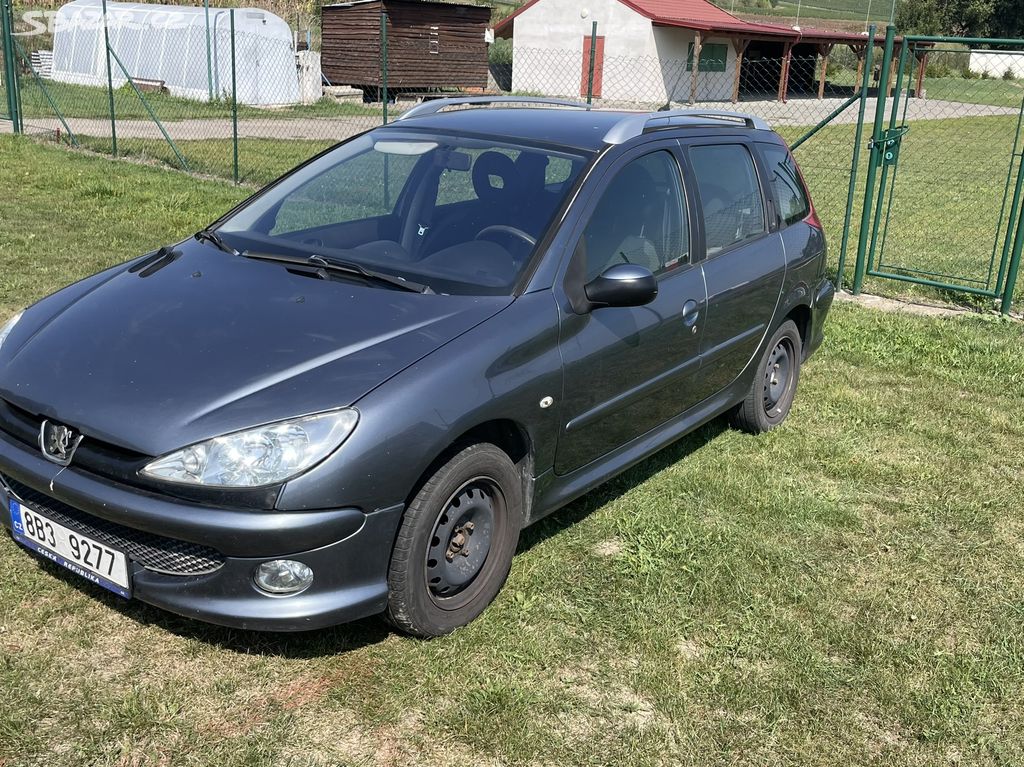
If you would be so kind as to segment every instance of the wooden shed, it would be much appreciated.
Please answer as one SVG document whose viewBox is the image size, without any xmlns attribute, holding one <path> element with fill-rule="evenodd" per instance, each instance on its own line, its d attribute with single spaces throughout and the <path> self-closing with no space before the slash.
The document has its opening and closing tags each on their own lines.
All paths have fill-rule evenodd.
<svg viewBox="0 0 1024 767">
<path fill-rule="evenodd" d="M 345 85 L 374 90 L 381 86 L 381 13 L 386 14 L 388 65 L 387 85 L 390 91 L 447 88 L 485 88 L 487 84 L 488 56 L 485 32 L 489 24 L 491 9 L 483 6 L 421 0 L 359 0 L 355 2 L 322 6 L 322 71 L 332 85 Z"/>
</svg>

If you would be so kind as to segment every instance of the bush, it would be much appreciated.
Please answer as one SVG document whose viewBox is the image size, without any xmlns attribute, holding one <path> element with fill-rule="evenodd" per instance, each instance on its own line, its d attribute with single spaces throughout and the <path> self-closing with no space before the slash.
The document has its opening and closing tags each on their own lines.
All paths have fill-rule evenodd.
<svg viewBox="0 0 1024 767">
<path fill-rule="evenodd" d="M 1012 68 L 1007 68 L 1005 72 L 1003 73 L 1002 78 L 1005 81 L 1012 81 L 1016 79 L 1016 76 Z"/>
<path fill-rule="evenodd" d="M 490 45 L 488 51 L 488 60 L 491 65 L 511 65 L 512 61 L 512 39 L 496 38 L 493 44 Z"/>
</svg>

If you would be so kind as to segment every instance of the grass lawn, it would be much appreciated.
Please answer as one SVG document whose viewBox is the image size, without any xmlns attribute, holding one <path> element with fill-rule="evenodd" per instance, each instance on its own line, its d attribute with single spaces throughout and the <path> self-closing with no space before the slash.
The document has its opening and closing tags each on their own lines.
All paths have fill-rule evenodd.
<svg viewBox="0 0 1024 767">
<path fill-rule="evenodd" d="M 336 143 L 331 140 L 288 140 L 244 138 L 239 140 L 239 170 L 240 182 L 262 186 L 274 180 L 297 165 Z M 231 139 L 208 139 L 192 141 L 179 141 L 175 144 L 186 160 L 190 171 L 228 179 L 233 177 L 233 152 Z M 180 168 L 179 159 L 166 141 L 151 139 L 128 138 L 118 140 L 118 154 L 136 159 L 159 162 L 176 169 Z M 102 154 L 110 154 L 110 141 L 106 138 L 78 136 L 80 146 Z"/>
<path fill-rule="evenodd" d="M 732 432 L 716 421 L 524 533 L 507 589 L 478 622 L 448 638 L 426 643 L 390 634 L 375 620 L 307 635 L 276 637 L 206 627 L 105 595 L 0 539 L 0 763 L 7 767 L 99 764 L 290 765 L 523 764 L 735 765 L 936 764 L 1013 765 L 1024 762 L 1024 452 L 1024 337 L 1020 325 L 983 318 L 927 319 L 836 305 L 824 349 L 805 369 L 793 415 L 783 428 L 759 439 Z M 0 317 L 74 279 L 196 229 L 245 193 L 228 185 L 0 137 Z"/>
<path fill-rule="evenodd" d="M 109 102 L 106 88 L 58 82 L 47 79 L 44 83 L 47 93 L 65 118 L 73 117 L 109 119 Z M 239 119 L 270 119 L 314 117 L 380 116 L 380 106 L 375 109 L 360 103 L 340 103 L 326 97 L 314 104 L 268 109 L 261 109 L 239 104 Z M 213 119 L 231 118 L 231 102 L 222 100 L 206 103 L 161 93 L 150 92 L 143 94 L 161 121 Z M 55 117 L 54 112 L 43 90 L 37 81 L 26 75 L 21 80 L 24 118 Z M 125 85 L 115 91 L 115 113 L 118 119 L 149 119 L 148 111 L 129 85 Z M 5 99 L 1 87 L 0 99 Z"/>
</svg>

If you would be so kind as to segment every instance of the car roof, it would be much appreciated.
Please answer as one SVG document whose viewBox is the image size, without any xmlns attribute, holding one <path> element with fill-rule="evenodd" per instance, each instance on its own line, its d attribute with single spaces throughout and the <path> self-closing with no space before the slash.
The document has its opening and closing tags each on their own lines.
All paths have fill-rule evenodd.
<svg viewBox="0 0 1024 767">
<path fill-rule="evenodd" d="M 664 128 L 682 128 L 691 127 L 764 130 L 768 127 L 750 116 L 721 112 L 687 114 L 683 112 L 654 112 L 650 113 L 546 106 L 523 106 L 519 107 L 481 106 L 444 110 L 447 105 L 456 106 L 471 100 L 450 101 L 448 105 L 441 101 L 431 103 L 425 113 L 415 109 L 389 126 L 397 128 L 475 134 L 516 142 L 543 143 L 590 151 L 599 151 L 610 143 L 620 143 L 644 132 L 645 126 Z"/>
</svg>

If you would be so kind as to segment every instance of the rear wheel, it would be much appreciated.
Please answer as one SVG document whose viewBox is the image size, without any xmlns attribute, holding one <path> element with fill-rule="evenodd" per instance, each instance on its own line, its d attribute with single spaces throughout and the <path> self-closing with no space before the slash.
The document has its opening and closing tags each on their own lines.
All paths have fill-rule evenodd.
<svg viewBox="0 0 1024 767">
<path fill-rule="evenodd" d="M 504 452 L 492 444 L 478 444 L 465 448 L 445 463 L 423 486 L 405 512 L 396 541 L 389 570 L 389 599 L 386 618 L 396 627 L 415 636 L 430 637 L 443 635 L 474 620 L 491 602 L 505 583 L 519 536 L 523 504 L 521 479 L 515 465 Z"/>
<path fill-rule="evenodd" d="M 796 393 L 802 356 L 802 344 L 798 328 L 793 321 L 787 320 L 779 328 L 768 343 L 750 390 L 742 403 L 736 407 L 731 416 L 732 426 L 751 433 L 762 433 L 778 427 L 789 414 Z"/>
</svg>

